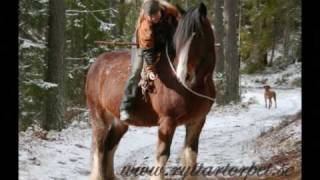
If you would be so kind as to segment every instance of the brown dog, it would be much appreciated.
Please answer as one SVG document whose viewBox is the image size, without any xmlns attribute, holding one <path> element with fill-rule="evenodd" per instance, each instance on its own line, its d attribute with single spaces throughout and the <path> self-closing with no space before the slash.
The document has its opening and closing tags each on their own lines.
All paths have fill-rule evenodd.
<svg viewBox="0 0 320 180">
<path fill-rule="evenodd" d="M 272 97 L 274 100 L 275 104 L 275 108 L 277 108 L 276 97 L 276 92 L 272 90 L 269 89 L 272 88 L 268 85 L 267 85 L 265 86 L 264 87 L 265 91 L 264 95 L 265 99 L 265 107 L 270 109 L 272 105 Z M 267 107 L 267 100 L 269 100 L 269 107 Z"/>
</svg>

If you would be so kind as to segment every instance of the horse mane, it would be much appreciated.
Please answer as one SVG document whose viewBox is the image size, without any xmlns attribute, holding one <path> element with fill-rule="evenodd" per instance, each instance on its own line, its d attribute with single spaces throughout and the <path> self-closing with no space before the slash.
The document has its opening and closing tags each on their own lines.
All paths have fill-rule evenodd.
<svg viewBox="0 0 320 180">
<path fill-rule="evenodd" d="M 187 73 L 187 69 L 188 55 L 192 40 L 196 34 L 203 34 L 201 18 L 202 13 L 206 13 L 201 4 L 200 9 L 197 7 L 192 8 L 188 10 L 184 16 L 180 20 L 173 39 L 177 56 L 178 57 L 177 72 L 177 76 L 180 82 L 184 83 L 185 84 Z"/>
<path fill-rule="evenodd" d="M 192 7 L 194 8 L 189 9 L 179 22 L 179 23 L 173 38 L 175 47 L 177 53 L 179 53 L 182 48 L 183 48 L 185 44 L 189 39 L 192 35 L 194 33 L 201 33 L 202 31 L 202 26 L 200 17 L 200 13 L 197 9 L 197 7 Z"/>
</svg>

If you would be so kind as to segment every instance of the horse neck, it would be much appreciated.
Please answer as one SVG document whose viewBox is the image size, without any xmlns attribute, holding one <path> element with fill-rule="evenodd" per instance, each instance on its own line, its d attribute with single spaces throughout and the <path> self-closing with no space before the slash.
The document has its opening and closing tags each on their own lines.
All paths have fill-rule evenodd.
<svg viewBox="0 0 320 180">
<path fill-rule="evenodd" d="M 173 71 L 169 63 L 169 61 L 171 61 L 176 71 L 177 64 L 178 62 L 178 58 L 176 57 L 172 58 L 171 56 L 169 60 L 168 59 L 166 54 L 162 54 L 161 57 L 161 58 L 157 66 L 157 70 L 159 73 L 160 80 L 162 84 L 164 84 L 168 87 L 174 87 L 181 90 L 185 90 L 185 89 L 182 85 L 181 87 L 181 83 L 178 79 L 176 72 Z M 197 74 L 197 75 L 195 83 L 194 82 L 190 88 L 195 89 L 193 88 L 198 89 L 198 87 L 203 87 L 204 84 L 204 80 L 205 76 L 209 73 L 201 72 Z M 165 50 L 164 53 L 166 53 Z"/>
<path fill-rule="evenodd" d="M 176 59 L 175 58 L 169 57 L 170 58 L 169 60 L 165 51 L 162 51 L 161 54 L 160 61 L 158 62 L 157 69 L 159 73 L 160 76 L 162 77 L 173 78 L 175 76 L 170 66 L 169 62 L 170 60 L 173 64 L 172 59 Z"/>
</svg>

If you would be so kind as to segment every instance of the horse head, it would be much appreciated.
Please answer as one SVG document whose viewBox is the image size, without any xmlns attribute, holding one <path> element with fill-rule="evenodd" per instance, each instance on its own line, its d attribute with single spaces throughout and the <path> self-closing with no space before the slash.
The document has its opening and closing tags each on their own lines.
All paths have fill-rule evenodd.
<svg viewBox="0 0 320 180">
<path fill-rule="evenodd" d="M 196 7 L 194 7 L 188 10 L 181 19 L 178 24 L 178 26 L 174 35 L 174 42 L 176 53 L 176 58 L 175 63 L 177 67 L 177 75 L 180 81 L 183 83 L 191 85 L 209 75 L 212 75 L 214 69 L 215 61 L 214 38 L 213 31 L 210 23 L 207 17 L 207 10 L 206 6 L 202 2 Z"/>
</svg>

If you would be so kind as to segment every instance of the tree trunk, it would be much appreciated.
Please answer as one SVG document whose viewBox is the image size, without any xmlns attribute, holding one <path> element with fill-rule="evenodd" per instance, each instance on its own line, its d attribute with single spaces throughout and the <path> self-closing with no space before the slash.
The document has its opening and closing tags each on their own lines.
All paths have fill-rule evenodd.
<svg viewBox="0 0 320 180">
<path fill-rule="evenodd" d="M 80 75 L 80 77 L 81 75 L 79 84 L 80 90 L 80 94 L 78 98 L 79 98 L 79 104 L 86 105 L 85 90 L 85 83 L 87 70 L 82 70 Z M 81 56 L 88 52 L 88 44 L 90 44 L 86 38 L 83 38 L 81 47 L 78 49 L 80 49 L 80 53 L 79 53 Z M 83 16 L 83 24 L 82 33 L 82 37 L 85 37 L 88 32 L 88 18 L 87 16 Z M 79 64 L 81 66 L 87 66 L 88 62 L 84 59 L 83 58 Z"/>
<path fill-rule="evenodd" d="M 275 39 L 274 41 L 275 38 L 273 34 L 272 50 L 271 51 L 270 59 L 268 65 L 270 68 L 273 64 L 274 55 L 275 49 Z"/>
<path fill-rule="evenodd" d="M 113 0 L 106 0 L 110 3 L 108 3 L 109 13 L 109 23 L 114 24 L 112 23 L 116 23 L 115 20 L 114 14 L 117 12 L 114 12 L 114 7 L 116 7 L 116 4 L 117 2 Z M 116 34 L 118 33 L 116 28 L 112 28 L 111 31 L 112 36 L 114 36 L 111 38 L 117 38 L 118 35 Z M 116 16 L 119 15 L 118 13 Z"/>
<path fill-rule="evenodd" d="M 224 35 L 223 16 L 223 1 L 225 0 L 215 0 L 214 3 L 214 13 L 215 11 L 214 19 L 215 35 L 215 39 L 217 44 L 220 44 L 220 46 L 216 48 L 216 55 L 217 61 L 216 68 L 216 72 L 223 73 L 224 71 L 224 63 L 225 59 L 224 54 L 224 46 L 223 39 Z"/>
<path fill-rule="evenodd" d="M 273 64 L 274 54 L 276 46 L 276 32 L 277 28 L 276 25 L 277 25 L 276 21 L 276 17 L 274 17 L 273 22 L 273 28 L 272 43 L 272 48 L 271 55 L 268 65 L 269 66 L 271 67 Z"/>
<path fill-rule="evenodd" d="M 286 65 L 287 64 L 289 60 L 288 58 L 289 56 L 289 48 L 290 42 L 289 44 L 290 36 L 290 30 L 291 32 L 290 23 L 290 18 L 291 17 L 287 16 L 286 21 L 286 23 L 283 36 L 284 37 L 283 40 L 283 63 L 284 61 Z"/>
<path fill-rule="evenodd" d="M 224 104 L 224 90 L 225 92 L 224 86 L 225 82 L 224 77 L 225 79 L 224 72 L 224 66 L 225 62 L 224 51 L 224 45 L 223 41 L 224 35 L 223 12 L 223 0 L 215 0 L 214 3 L 214 13 L 215 11 L 213 22 L 214 20 L 215 34 L 215 43 L 220 44 L 220 46 L 216 48 L 216 71 L 215 75 L 217 76 L 216 81 L 217 95 L 217 99 L 216 97 L 217 104 Z"/>
<path fill-rule="evenodd" d="M 49 89 L 46 101 L 45 117 L 42 123 L 42 127 L 47 130 L 52 129 L 58 130 L 62 128 L 64 123 L 64 74 L 64 57 L 65 35 L 65 7 L 64 0 L 49 0 L 49 17 L 48 52 L 48 67 L 46 77 L 46 82 L 54 83 L 58 85 L 57 87 L 53 87 Z"/>
<path fill-rule="evenodd" d="M 226 17 L 227 21 L 226 42 L 226 76 L 226 98 L 225 96 L 226 103 L 233 101 L 238 103 L 240 99 L 239 94 L 239 72 L 240 64 L 238 51 L 237 44 L 237 26 L 236 13 L 238 4 L 238 0 L 225 0 L 224 3 Z"/>
<path fill-rule="evenodd" d="M 119 16 L 118 23 L 119 29 L 118 27 L 119 32 L 119 36 L 125 35 L 124 34 L 124 29 L 126 21 L 126 9 L 125 0 L 120 0 L 119 5 L 118 12 L 119 10 Z"/>
</svg>

